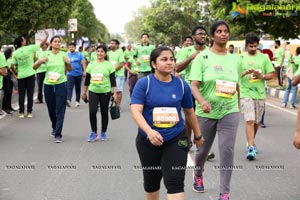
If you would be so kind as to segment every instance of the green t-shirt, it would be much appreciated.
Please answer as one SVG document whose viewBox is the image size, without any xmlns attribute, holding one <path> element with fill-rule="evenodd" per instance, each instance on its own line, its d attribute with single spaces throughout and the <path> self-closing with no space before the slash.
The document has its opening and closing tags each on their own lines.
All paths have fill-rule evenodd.
<svg viewBox="0 0 300 200">
<path fill-rule="evenodd" d="M 95 62 L 97 59 L 97 55 L 95 51 L 93 51 L 90 55 L 90 63 Z"/>
<path fill-rule="evenodd" d="M 115 50 L 117 51 L 110 51 L 107 53 L 108 57 L 108 61 L 114 66 L 112 67 L 116 67 L 120 65 L 120 63 L 125 62 L 124 56 L 124 52 L 120 49 Z M 124 76 L 124 67 L 121 68 L 117 71 L 116 71 L 115 75 L 118 76 Z"/>
<path fill-rule="evenodd" d="M 154 47 L 156 46 L 148 44 L 150 45 L 144 46 L 140 45 L 136 47 L 135 51 L 133 55 L 136 55 L 139 62 L 141 63 L 139 67 L 139 72 L 151 72 L 152 70 L 151 66 L 150 65 L 150 56 L 151 52 L 156 48 Z"/>
<path fill-rule="evenodd" d="M 237 54 L 232 54 L 228 53 L 224 55 L 218 55 L 214 53 L 209 49 L 205 49 L 205 50 L 198 54 L 193 61 L 190 73 L 189 79 L 190 81 L 195 80 L 200 82 L 200 86 L 199 91 L 206 101 L 210 103 L 212 107 L 210 113 L 204 113 L 201 108 L 201 107 L 196 100 L 196 115 L 212 119 L 220 119 L 229 114 L 235 112 L 239 112 L 238 101 L 238 93 L 236 90 L 236 86 L 239 82 L 241 77 L 243 63 L 240 58 Z"/>
<path fill-rule="evenodd" d="M 177 61 L 175 62 L 178 63 L 183 62 L 185 60 L 189 57 L 196 52 L 196 50 L 193 44 L 192 46 L 191 46 L 181 49 L 180 54 Z M 189 79 L 191 68 L 193 61 L 191 61 L 185 69 L 185 79 L 190 85 L 190 81 L 188 81 Z"/>
<path fill-rule="evenodd" d="M 284 52 L 284 49 L 281 47 L 278 48 L 274 50 L 276 51 L 274 52 L 275 56 L 274 55 L 275 58 L 275 62 L 276 60 L 277 65 L 280 65 Z M 284 62 L 283 63 L 284 65 Z"/>
<path fill-rule="evenodd" d="M 0 52 L 0 68 L 6 68 L 7 66 L 7 64 L 4 54 Z M 3 77 L 4 76 L 0 75 L 0 91 L 2 89 L 3 85 Z M 0 110 L 2 109 L 1 107 Z"/>
<path fill-rule="evenodd" d="M 40 51 L 36 52 L 36 55 L 37 59 L 40 59 L 46 56 L 47 50 L 45 51 Z M 36 71 L 36 73 L 39 73 L 46 72 L 46 66 L 47 65 L 44 64 L 40 65 L 40 66 Z"/>
<path fill-rule="evenodd" d="M 266 99 L 265 82 L 263 79 L 259 79 L 253 76 L 253 74 L 248 74 L 241 78 L 240 85 L 240 98 L 262 99 Z M 246 52 L 241 55 L 241 57 L 244 63 L 242 70 L 242 72 L 252 68 L 256 70 L 261 72 L 262 74 L 266 74 L 274 71 L 273 65 L 272 64 L 270 60 L 266 55 L 261 53 L 257 53 L 256 55 L 252 56 Z"/>
<path fill-rule="evenodd" d="M 180 58 L 181 53 L 184 48 L 180 48 L 177 52 L 175 56 L 176 60 L 176 63 L 180 63 L 178 61 L 179 56 Z M 179 73 L 179 74 L 184 75 L 186 74 L 186 70 L 185 69 L 180 72 Z"/>
<path fill-rule="evenodd" d="M 134 58 L 132 57 L 131 56 L 128 60 L 129 64 L 130 62 L 130 67 L 131 71 L 133 71 L 138 72 L 138 68 L 139 69 Z"/>
<path fill-rule="evenodd" d="M 87 68 L 87 73 L 91 75 L 90 83 L 88 89 L 88 90 L 93 92 L 96 93 L 106 93 L 111 91 L 111 87 L 110 76 L 114 71 L 115 73 L 115 69 L 113 66 L 109 61 L 99 62 L 95 61 L 97 62 L 90 63 Z"/>
<path fill-rule="evenodd" d="M 293 69 L 293 74 L 295 75 L 298 70 L 299 69 L 300 69 L 299 67 L 300 63 L 300 58 L 294 55 L 293 54 L 292 59 L 294 63 L 292 64 L 291 62 L 290 65 L 292 65 Z"/>
<path fill-rule="evenodd" d="M 83 55 L 85 60 L 88 62 L 90 61 L 90 56 L 88 52 L 87 51 L 83 51 L 82 54 Z"/>
<path fill-rule="evenodd" d="M 60 84 L 67 81 L 67 79 L 65 73 L 65 63 L 63 59 L 63 57 L 68 57 L 67 52 L 61 51 L 58 52 L 60 53 L 54 54 L 50 51 L 46 51 L 45 55 L 48 59 L 49 60 L 45 63 L 46 71 L 44 82 L 44 84 L 51 85 L 55 85 Z"/>
<path fill-rule="evenodd" d="M 124 57 L 126 61 L 131 57 L 132 57 L 134 52 L 127 49 L 126 49 L 124 53 Z"/>
<path fill-rule="evenodd" d="M 33 69 L 34 59 L 34 52 L 38 51 L 40 48 L 40 44 L 35 44 L 37 45 L 30 45 L 21 47 L 16 50 L 13 55 L 13 59 L 12 63 L 17 67 L 18 75 L 18 79 L 22 79 L 33 75 L 35 74 L 35 70 Z"/>
</svg>

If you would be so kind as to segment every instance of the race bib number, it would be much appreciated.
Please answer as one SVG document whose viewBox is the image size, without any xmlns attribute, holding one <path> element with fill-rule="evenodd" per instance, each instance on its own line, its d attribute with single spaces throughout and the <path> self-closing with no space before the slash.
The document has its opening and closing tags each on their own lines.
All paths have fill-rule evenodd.
<svg viewBox="0 0 300 200">
<path fill-rule="evenodd" d="M 61 75 L 59 73 L 53 72 L 49 72 L 48 75 L 48 81 L 52 83 L 57 83 Z"/>
<path fill-rule="evenodd" d="M 95 73 L 91 74 L 91 83 L 101 83 L 99 84 L 103 83 L 103 74 L 101 73 Z"/>
<path fill-rule="evenodd" d="M 155 107 L 153 111 L 153 124 L 155 127 L 162 128 L 170 128 L 174 126 L 179 122 L 179 118 L 177 110 L 175 107 Z"/>
<path fill-rule="evenodd" d="M 143 62 L 145 63 L 149 63 L 150 59 L 150 56 L 148 55 L 142 55 L 141 57 Z"/>
<path fill-rule="evenodd" d="M 237 83 L 223 80 L 216 80 L 216 96 L 219 96 L 228 98 L 232 98 L 236 92 L 236 84 Z"/>
<path fill-rule="evenodd" d="M 249 75 L 249 82 L 256 82 L 262 80 L 260 79 L 253 73 L 252 73 L 250 74 Z M 258 71 L 260 73 L 263 71 L 261 69 L 257 69 L 259 70 L 255 70 Z"/>
</svg>

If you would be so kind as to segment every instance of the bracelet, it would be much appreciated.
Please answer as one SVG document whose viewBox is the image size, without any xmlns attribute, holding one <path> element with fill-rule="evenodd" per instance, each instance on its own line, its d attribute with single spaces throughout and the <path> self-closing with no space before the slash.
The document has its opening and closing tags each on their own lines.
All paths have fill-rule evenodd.
<svg viewBox="0 0 300 200">
<path fill-rule="evenodd" d="M 202 136 L 201 134 L 200 136 L 196 137 L 194 135 L 194 140 L 198 141 L 201 140 Z"/>
</svg>

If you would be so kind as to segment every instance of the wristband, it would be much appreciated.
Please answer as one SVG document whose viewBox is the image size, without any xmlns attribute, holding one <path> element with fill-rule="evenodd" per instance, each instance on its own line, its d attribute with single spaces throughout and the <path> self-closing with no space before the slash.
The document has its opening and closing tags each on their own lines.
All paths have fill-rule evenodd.
<svg viewBox="0 0 300 200">
<path fill-rule="evenodd" d="M 194 140 L 198 141 L 201 140 L 202 136 L 201 134 L 200 136 L 196 137 L 194 135 Z"/>
</svg>

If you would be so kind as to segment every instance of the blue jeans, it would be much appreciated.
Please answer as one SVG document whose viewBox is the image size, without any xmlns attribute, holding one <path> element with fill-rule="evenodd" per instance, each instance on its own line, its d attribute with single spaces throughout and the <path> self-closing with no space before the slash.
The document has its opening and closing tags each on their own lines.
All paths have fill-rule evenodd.
<svg viewBox="0 0 300 200">
<path fill-rule="evenodd" d="M 76 102 L 80 102 L 81 87 L 82 75 L 78 76 L 75 76 L 67 75 L 67 100 L 71 101 L 72 97 L 73 89 L 75 84 L 76 99 Z"/>
<path fill-rule="evenodd" d="M 50 85 L 44 84 L 44 91 L 45 99 L 47 106 L 50 119 L 52 123 L 52 129 L 55 130 L 55 137 L 57 137 L 61 138 L 62 136 L 61 132 L 62 132 L 63 125 L 66 107 L 67 94 L 67 90 L 66 83 L 63 83 L 55 85 Z"/>
<path fill-rule="evenodd" d="M 283 102 L 285 105 L 286 106 L 288 102 L 289 98 L 290 91 L 292 90 L 292 96 L 290 101 L 290 105 L 293 106 L 295 106 L 295 102 L 297 94 L 298 87 L 296 86 L 292 86 L 291 83 L 291 79 L 287 77 L 286 80 L 286 90 L 284 95 Z"/>
</svg>

